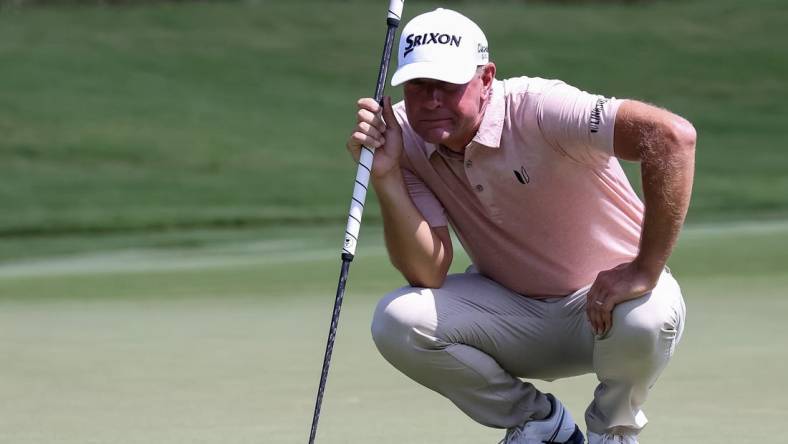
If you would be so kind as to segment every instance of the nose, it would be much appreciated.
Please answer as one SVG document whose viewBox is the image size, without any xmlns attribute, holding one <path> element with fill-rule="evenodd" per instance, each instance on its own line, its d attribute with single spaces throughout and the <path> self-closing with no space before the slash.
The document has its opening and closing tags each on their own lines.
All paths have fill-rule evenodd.
<svg viewBox="0 0 788 444">
<path fill-rule="evenodd" d="M 441 89 L 432 85 L 427 88 L 425 96 L 425 104 L 427 108 L 432 109 L 436 109 L 442 107 L 442 101 L 443 97 Z"/>
</svg>

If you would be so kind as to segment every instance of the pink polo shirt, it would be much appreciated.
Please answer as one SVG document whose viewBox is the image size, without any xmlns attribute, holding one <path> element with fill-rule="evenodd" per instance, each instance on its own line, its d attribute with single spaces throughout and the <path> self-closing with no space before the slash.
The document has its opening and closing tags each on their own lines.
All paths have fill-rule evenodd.
<svg viewBox="0 0 788 444">
<path fill-rule="evenodd" d="M 408 124 L 403 102 L 393 108 L 403 129 L 405 151 L 402 160 L 404 178 L 413 202 L 431 226 L 438 227 L 450 224 L 479 272 L 520 294 L 535 297 L 566 295 L 592 282 L 599 272 L 632 260 L 637 254 L 644 207 L 631 186 L 613 152 L 614 120 L 621 101 L 587 93 L 557 80 L 521 77 L 494 82 L 492 95 L 479 130 L 462 155 L 423 141 Z"/>
</svg>

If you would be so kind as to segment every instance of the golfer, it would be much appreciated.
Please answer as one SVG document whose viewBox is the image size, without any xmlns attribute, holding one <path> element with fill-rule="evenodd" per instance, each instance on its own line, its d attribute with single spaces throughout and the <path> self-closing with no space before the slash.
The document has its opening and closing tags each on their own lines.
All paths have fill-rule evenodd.
<svg viewBox="0 0 788 444">
<path fill-rule="evenodd" d="M 444 396 L 479 424 L 506 429 L 504 443 L 584 443 L 584 435 L 559 400 L 528 382 L 594 373 L 599 380 L 584 416 L 590 444 L 634 443 L 647 421 L 643 408 L 650 390 L 673 354 L 684 328 L 685 308 L 680 289 L 666 264 L 681 229 L 688 206 L 692 187 L 696 133 L 685 119 L 649 104 L 589 94 L 560 81 L 526 77 L 498 80 L 483 31 L 468 18 L 451 10 L 439 9 L 414 17 L 402 30 L 393 85 L 403 85 L 404 102 L 393 105 L 387 97 L 382 108 L 372 99 L 359 99 L 358 122 L 346 146 L 357 159 L 362 144 L 377 148 L 370 179 L 379 198 L 390 260 L 410 284 L 382 298 L 372 320 L 372 336 L 382 356 L 407 376 Z M 446 275 L 453 257 L 449 225 L 474 263 L 465 273 Z M 618 161 L 640 161 L 644 201 L 637 198 Z"/>
</svg>

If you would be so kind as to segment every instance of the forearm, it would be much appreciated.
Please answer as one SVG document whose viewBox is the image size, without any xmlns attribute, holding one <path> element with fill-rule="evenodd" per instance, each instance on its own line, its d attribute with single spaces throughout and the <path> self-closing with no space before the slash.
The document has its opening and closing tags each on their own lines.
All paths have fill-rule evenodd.
<svg viewBox="0 0 788 444">
<path fill-rule="evenodd" d="M 380 204 L 384 227 L 384 235 L 388 252 L 392 263 L 403 275 L 410 284 L 414 286 L 437 288 L 441 286 L 446 275 L 451 261 L 451 246 L 441 239 L 430 226 L 412 202 L 402 178 L 401 173 L 398 169 L 382 178 L 373 178 L 373 184 Z"/>
<path fill-rule="evenodd" d="M 669 134 L 661 134 L 645 142 L 651 146 L 645 146 L 642 151 L 641 170 L 645 209 L 639 252 L 635 262 L 639 268 L 646 272 L 656 280 L 664 267 L 675 245 L 689 206 L 694 174 L 695 133 L 687 121 L 679 123 L 675 131 Z"/>
<path fill-rule="evenodd" d="M 588 292 L 586 310 L 593 329 L 598 334 L 608 331 L 612 325 L 614 307 L 620 303 L 640 297 L 653 289 L 656 285 L 676 242 L 688 209 L 693 182 L 696 133 L 692 125 L 684 119 L 665 110 L 640 102 L 628 100 L 622 103 L 616 115 L 614 139 L 614 152 L 618 158 L 640 162 L 645 209 L 638 254 L 634 261 L 600 272 Z"/>
</svg>

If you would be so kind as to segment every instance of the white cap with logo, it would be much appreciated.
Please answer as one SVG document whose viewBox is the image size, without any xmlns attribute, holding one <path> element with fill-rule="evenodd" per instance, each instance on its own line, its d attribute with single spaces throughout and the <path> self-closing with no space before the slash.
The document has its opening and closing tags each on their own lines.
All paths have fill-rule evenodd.
<svg viewBox="0 0 788 444">
<path fill-rule="evenodd" d="M 483 31 L 472 21 L 463 15 L 453 10 L 439 8 L 433 11 L 416 16 L 405 26 L 400 37 L 398 52 L 398 68 L 392 78 L 392 86 L 396 86 L 414 78 L 430 78 L 456 84 L 464 84 L 471 80 L 478 66 L 489 62 L 488 43 Z"/>
</svg>

